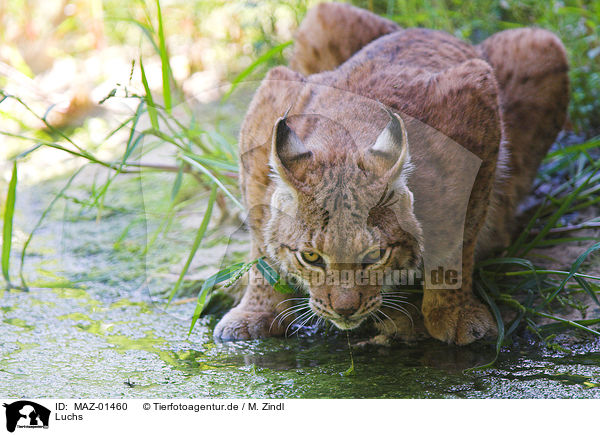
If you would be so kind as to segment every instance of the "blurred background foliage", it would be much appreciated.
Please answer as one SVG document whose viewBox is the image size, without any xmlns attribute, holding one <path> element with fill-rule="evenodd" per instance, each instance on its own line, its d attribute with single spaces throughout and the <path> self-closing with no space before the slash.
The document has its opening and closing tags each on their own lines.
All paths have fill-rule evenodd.
<svg viewBox="0 0 600 435">
<path fill-rule="evenodd" d="M 20 74 L 36 80 L 41 96 L 51 101 L 65 105 L 72 103 L 70 117 L 54 121 L 59 125 L 77 120 L 78 110 L 90 110 L 103 93 L 98 90 L 88 102 L 87 94 L 104 82 L 103 92 L 115 82 L 126 82 L 131 61 L 141 55 L 145 60 L 150 89 L 160 92 L 161 82 L 159 77 L 160 63 L 150 36 L 157 27 L 157 5 L 155 1 L 77 0 L 12 0 L 0 3 L 0 86 L 6 85 L 7 77 L 15 79 Z M 354 4 L 390 18 L 406 27 L 419 26 L 445 30 L 459 37 L 477 43 L 497 31 L 520 26 L 539 26 L 551 30 L 559 35 L 568 49 L 571 64 L 572 98 L 570 117 L 573 126 L 584 133 L 600 129 L 600 1 L 586 0 L 545 1 L 529 0 L 485 0 L 474 2 L 451 0 L 354 0 Z M 186 1 L 161 1 L 167 47 L 174 78 L 183 90 L 191 94 L 196 90 L 224 85 L 271 48 L 292 39 L 294 31 L 309 7 L 318 2 L 302 0 L 272 1 Z M 263 63 L 254 77 L 260 77 L 270 65 L 285 63 L 285 51 Z"/>
</svg>

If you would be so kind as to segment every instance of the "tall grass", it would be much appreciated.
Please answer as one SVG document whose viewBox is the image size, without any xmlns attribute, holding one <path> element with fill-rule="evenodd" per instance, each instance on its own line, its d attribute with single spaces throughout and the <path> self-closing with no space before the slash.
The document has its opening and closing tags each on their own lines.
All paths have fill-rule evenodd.
<svg viewBox="0 0 600 435">
<path fill-rule="evenodd" d="M 36 113 L 20 97 L 2 92 L 2 101 L 12 99 L 32 113 L 45 124 L 57 140 L 41 140 L 35 135 L 17 135 L 22 141 L 32 143 L 27 150 L 13 158 L 13 175 L 8 187 L 3 217 L 2 273 L 8 285 L 12 285 L 10 274 L 12 227 L 17 189 L 17 171 L 20 160 L 41 148 L 53 148 L 81 159 L 88 165 L 100 165 L 112 171 L 110 177 L 93 191 L 88 206 L 96 207 L 100 216 L 106 194 L 115 178 L 122 174 L 138 174 L 142 171 L 170 172 L 176 174 L 172 185 L 169 210 L 174 210 L 184 177 L 192 177 L 211 195 L 184 266 L 168 298 L 169 303 L 181 287 L 193 259 L 202 243 L 215 207 L 240 207 L 237 180 L 237 147 L 217 131 L 191 117 L 185 122 L 173 113 L 176 106 L 185 113 L 194 112 L 184 100 L 172 72 L 166 36 L 167 30 L 160 3 L 156 0 L 154 20 L 146 7 L 146 21 L 130 19 L 129 23 L 142 31 L 161 60 L 162 94 L 154 95 L 149 87 L 143 58 L 139 58 L 140 77 L 145 94 L 128 96 L 137 103 L 136 111 L 110 133 L 127 129 L 129 134 L 121 155 L 110 161 L 104 160 L 46 122 L 45 114 Z M 600 203 L 599 137 L 576 145 L 559 145 L 546 158 L 536 181 L 537 185 L 548 184 L 551 190 L 515 242 L 503 254 L 477 264 L 474 286 L 493 310 L 500 332 L 496 346 L 498 350 L 523 325 L 544 340 L 561 328 L 576 328 L 590 334 L 599 335 L 591 326 L 600 323 L 600 319 L 567 320 L 556 313 L 562 307 L 580 308 L 579 295 L 587 295 L 597 305 L 600 277 L 583 271 L 584 264 L 600 247 L 598 243 L 591 245 L 566 270 L 551 270 L 536 266 L 535 249 L 575 242 L 590 242 L 589 237 L 570 235 L 576 231 L 600 226 L 600 218 L 574 224 L 564 218 L 574 212 L 588 209 Z M 427 26 L 445 30 L 477 42 L 496 31 L 523 25 L 538 24 L 560 33 L 569 50 L 572 66 L 573 99 L 570 111 L 572 121 L 583 131 L 592 131 L 600 125 L 599 71 L 593 68 L 599 45 L 600 1 L 588 3 L 569 1 L 549 5 L 529 0 L 523 2 L 486 0 L 483 4 L 442 0 L 427 2 L 420 0 L 354 2 L 388 16 L 404 26 Z M 294 291 L 280 283 L 276 271 L 261 258 L 232 265 L 216 273 L 204 282 L 199 292 L 190 330 L 202 314 L 216 285 L 229 285 L 254 265 L 279 292 Z M 273 62 L 280 60 L 282 51 L 292 43 L 271 42 L 258 58 L 232 79 L 232 89 L 223 96 L 226 101 L 237 85 L 250 77 L 261 76 Z M 138 159 L 144 152 L 141 146 L 146 138 L 171 146 L 175 164 L 147 164 Z M 22 271 L 29 242 L 58 199 L 66 197 L 68 189 L 80 171 L 70 177 L 65 186 L 49 203 L 27 240 L 21 254 L 21 287 L 27 289 L 27 283 Z M 517 313 L 511 323 L 505 326 L 502 315 L 508 309 Z M 168 213 L 158 229 L 167 229 L 174 213 Z M 304 12 L 305 2 L 291 5 Z M 149 245 L 159 236 L 160 230 L 150 238 Z M 551 324 L 542 324 L 541 319 L 553 320 Z M 149 126 L 143 121 L 147 115 Z"/>
<path fill-rule="evenodd" d="M 14 169 L 5 206 L 2 253 L 2 270 L 5 281 L 12 286 L 9 274 L 12 234 L 12 219 L 14 212 L 16 189 L 16 174 L 19 161 L 42 147 L 52 148 L 82 159 L 86 165 L 93 164 L 108 168 L 113 172 L 103 184 L 94 188 L 88 206 L 97 208 L 100 218 L 106 195 L 116 177 L 125 174 L 139 174 L 143 171 L 172 172 L 176 174 L 171 190 L 171 204 L 168 210 L 173 210 L 177 201 L 177 196 L 184 177 L 192 177 L 205 189 L 211 190 L 210 198 L 199 229 L 184 266 L 168 298 L 169 303 L 180 287 L 205 234 L 216 204 L 223 209 L 232 206 L 244 210 L 238 198 L 237 173 L 237 147 L 211 126 L 201 124 L 192 116 L 185 122 L 172 112 L 175 107 L 181 112 L 189 114 L 194 113 L 188 101 L 184 99 L 172 72 L 166 39 L 165 22 L 159 0 L 154 1 L 156 16 L 153 20 L 149 8 L 142 2 L 145 17 L 144 21 L 130 19 L 126 21 L 139 29 L 158 55 L 161 63 L 162 91 L 160 95 L 152 95 L 142 57 L 138 60 L 141 80 L 145 95 L 127 95 L 138 103 L 135 111 L 104 139 L 107 140 L 118 131 L 128 129 L 129 133 L 122 155 L 112 161 L 103 160 L 60 130 L 53 127 L 46 119 L 49 110 L 42 114 L 38 113 L 17 95 L 11 95 L 0 89 L 0 101 L 13 100 L 40 121 L 59 141 L 40 140 L 35 133 L 29 136 L 0 131 L 2 135 L 11 136 L 32 144 L 30 148 L 12 158 Z M 223 97 L 223 101 L 227 100 L 236 87 L 258 70 L 272 63 L 292 41 L 288 41 L 271 46 L 233 79 L 229 90 Z M 142 145 L 146 139 L 157 140 L 171 147 L 175 164 L 149 164 L 138 161 L 144 152 Z M 28 246 L 33 236 L 59 198 L 67 198 L 67 190 L 81 171 L 79 169 L 67 182 L 64 188 L 52 199 L 26 241 L 21 254 L 20 274 L 22 290 L 28 288 L 23 272 Z M 173 213 L 167 213 L 159 228 L 167 228 Z M 116 96 L 116 87 L 99 104 Z M 154 234 L 146 248 L 146 253 L 158 235 Z M 144 120 L 147 115 L 151 126 L 145 126 Z"/>
<path fill-rule="evenodd" d="M 541 339 L 548 340 L 561 328 L 575 328 L 591 335 L 600 336 L 600 332 L 589 327 L 600 323 L 600 318 L 590 318 L 575 321 L 563 318 L 555 312 L 564 309 L 581 311 L 584 316 L 588 309 L 587 302 L 582 304 L 582 295 L 586 295 L 591 303 L 600 306 L 598 295 L 600 291 L 600 275 L 586 274 L 581 269 L 587 260 L 600 250 L 600 243 L 594 235 L 563 237 L 582 230 L 599 228 L 600 217 L 595 217 L 573 225 L 568 224 L 570 214 L 588 209 L 599 203 L 600 179 L 600 140 L 595 138 L 581 144 L 561 147 L 548 154 L 537 177 L 536 184 L 550 186 L 550 190 L 520 234 L 500 257 L 487 259 L 476 266 L 475 287 L 492 308 L 500 329 L 508 339 L 518 327 L 524 325 Z M 535 266 L 535 250 L 564 245 L 574 243 L 592 244 L 575 259 L 568 270 L 545 269 Z M 506 329 L 498 305 L 514 310 L 518 314 Z M 497 343 L 498 349 L 504 338 L 501 334 Z M 539 320 L 551 320 L 555 322 L 548 323 Z"/>
</svg>

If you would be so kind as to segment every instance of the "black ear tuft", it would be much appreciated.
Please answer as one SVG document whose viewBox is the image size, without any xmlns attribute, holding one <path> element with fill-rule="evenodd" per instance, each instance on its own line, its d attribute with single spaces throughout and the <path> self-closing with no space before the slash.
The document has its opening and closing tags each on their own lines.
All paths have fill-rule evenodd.
<svg viewBox="0 0 600 435">
<path fill-rule="evenodd" d="M 382 176 L 389 178 L 396 178 L 401 175 L 402 170 L 409 162 L 408 141 L 406 128 L 401 117 L 382 105 L 382 106 L 390 118 L 389 122 L 377 138 L 375 142 L 368 150 L 365 156 L 365 165 L 371 171 Z"/>
<path fill-rule="evenodd" d="M 313 157 L 313 153 L 307 148 L 293 130 L 287 125 L 287 111 L 285 115 L 276 122 L 273 133 L 271 155 L 271 164 L 280 177 L 289 184 L 297 185 L 296 181 L 302 181 L 306 171 L 306 167 Z"/>
<path fill-rule="evenodd" d="M 312 152 L 308 150 L 294 131 L 289 128 L 286 121 L 286 116 L 278 120 L 275 126 L 274 137 L 274 142 L 273 144 L 275 152 L 285 167 L 289 169 L 288 165 L 300 160 L 309 158 L 312 156 Z"/>
</svg>

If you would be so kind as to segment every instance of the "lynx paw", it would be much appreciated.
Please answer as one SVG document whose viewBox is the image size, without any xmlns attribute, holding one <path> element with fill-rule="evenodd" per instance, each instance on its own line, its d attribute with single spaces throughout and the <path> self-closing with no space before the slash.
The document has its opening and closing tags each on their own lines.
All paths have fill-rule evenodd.
<svg viewBox="0 0 600 435">
<path fill-rule="evenodd" d="M 496 323 L 489 311 L 486 307 L 478 303 L 472 303 L 464 306 L 452 306 L 440 307 L 429 310 L 424 310 L 425 325 L 429 333 L 435 338 L 448 343 L 454 343 L 460 345 L 466 345 L 484 337 L 495 337 L 497 333 Z"/>
<path fill-rule="evenodd" d="M 275 322 L 273 323 L 276 314 L 271 312 L 257 312 L 242 310 L 244 309 L 234 308 L 225 315 L 219 322 L 215 328 L 214 333 L 214 337 L 223 341 L 236 340 L 242 340 L 263 338 L 282 334 L 281 326 Z"/>
<path fill-rule="evenodd" d="M 383 334 L 379 334 L 369 339 L 358 342 L 353 346 L 357 348 L 362 348 L 370 346 L 385 347 L 390 347 L 392 340 L 390 336 Z"/>
</svg>

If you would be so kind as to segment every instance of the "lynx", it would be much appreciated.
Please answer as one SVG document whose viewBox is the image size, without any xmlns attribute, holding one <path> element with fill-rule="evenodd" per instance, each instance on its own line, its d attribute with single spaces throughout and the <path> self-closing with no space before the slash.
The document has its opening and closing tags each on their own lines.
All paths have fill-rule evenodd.
<svg viewBox="0 0 600 435">
<path fill-rule="evenodd" d="M 251 258 L 263 257 L 283 276 L 293 277 L 308 296 L 280 294 L 252 268 L 242 301 L 220 320 L 213 335 L 222 340 L 250 339 L 284 334 L 291 321 L 302 322 L 314 316 L 330 321 L 340 329 L 352 329 L 372 317 L 383 336 L 415 337 L 415 327 L 396 289 L 374 279 L 398 270 L 422 273 L 423 293 L 419 316 L 428 335 L 445 342 L 463 345 L 497 333 L 495 320 L 473 291 L 472 277 L 475 260 L 507 245 L 514 231 L 516 207 L 529 191 L 539 164 L 565 122 L 568 99 L 568 66 L 563 45 L 553 33 L 537 28 L 512 29 L 495 34 L 475 47 L 439 30 L 402 29 L 393 22 L 349 5 L 329 3 L 311 9 L 298 29 L 290 67 L 278 66 L 269 72 L 254 95 L 240 132 L 241 188 L 252 238 Z"/>
</svg>

